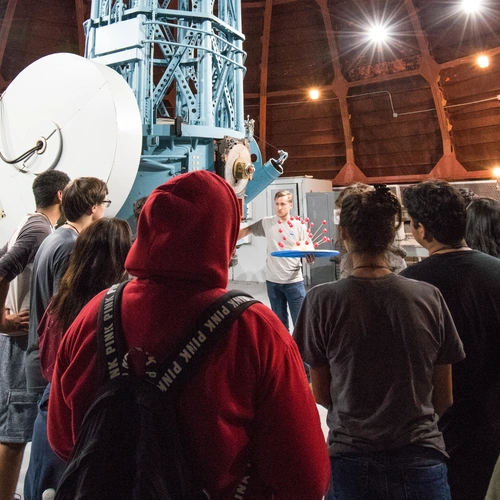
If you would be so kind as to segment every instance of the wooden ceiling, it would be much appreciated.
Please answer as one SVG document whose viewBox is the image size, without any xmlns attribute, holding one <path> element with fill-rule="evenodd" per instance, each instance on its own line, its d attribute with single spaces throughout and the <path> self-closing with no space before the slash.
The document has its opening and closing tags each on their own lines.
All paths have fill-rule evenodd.
<svg viewBox="0 0 500 500">
<path fill-rule="evenodd" d="M 356 180 L 402 182 L 438 177 L 456 180 L 491 177 L 491 167 L 500 166 L 500 1 L 482 0 L 483 10 L 475 15 L 466 15 L 456 0 L 242 0 L 247 72 L 245 79 L 245 112 L 256 120 L 256 134 L 265 158 L 276 157 L 278 148 L 289 152 L 289 158 L 285 164 L 285 176 L 308 175 L 333 180 L 335 184 L 345 184 Z M 0 0 L 0 92 L 25 67 L 42 56 L 57 52 L 83 53 L 84 42 L 82 24 L 89 14 L 91 0 Z M 375 45 L 366 40 L 366 30 L 372 20 L 386 23 L 391 34 L 388 43 Z M 476 58 L 479 53 L 490 55 L 490 67 L 483 69 L 477 67 Z M 311 101 L 307 93 L 313 87 L 320 90 L 319 100 Z"/>
</svg>

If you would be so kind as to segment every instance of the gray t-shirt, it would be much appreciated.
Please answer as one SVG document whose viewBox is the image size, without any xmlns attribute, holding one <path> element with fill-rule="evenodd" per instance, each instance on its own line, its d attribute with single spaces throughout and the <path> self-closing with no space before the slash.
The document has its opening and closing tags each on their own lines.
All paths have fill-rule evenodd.
<svg viewBox="0 0 500 500">
<path fill-rule="evenodd" d="M 46 239 L 40 247 L 34 261 L 33 276 L 31 288 L 30 315 L 28 345 L 26 368 L 28 387 L 32 389 L 38 389 L 45 386 L 47 382 L 42 375 L 40 365 L 38 342 L 38 325 L 42 318 L 44 313 L 52 298 L 56 294 L 59 283 L 67 268 L 69 258 L 76 242 L 77 234 L 73 229 L 61 227 Z"/>
<path fill-rule="evenodd" d="M 285 284 L 293 283 L 302 281 L 303 277 L 301 267 L 301 260 L 298 258 L 274 257 L 270 253 L 283 249 L 279 246 L 279 242 L 283 243 L 286 249 L 295 249 L 295 241 L 305 239 L 307 235 L 306 226 L 299 221 L 295 220 L 291 221 L 293 227 L 291 227 L 285 222 L 280 224 L 278 216 L 274 216 L 266 217 L 248 227 L 254 236 L 265 236 L 267 244 L 266 275 L 266 280 L 274 283 Z"/>
<path fill-rule="evenodd" d="M 330 455 L 377 451 L 415 444 L 434 448 L 444 453 L 445 448 L 432 403 L 432 380 L 434 365 L 456 363 L 464 358 L 463 348 L 447 307 L 439 290 L 432 286 L 391 274 L 385 277 L 372 279 L 353 277 L 315 287 L 306 296 L 293 334 L 304 360 L 313 367 L 329 364 L 332 380 L 330 390 L 333 405 L 328 409 L 327 421 L 329 428 L 328 442 Z"/>
<path fill-rule="evenodd" d="M 9 291 L 6 300 L 5 306 L 12 313 L 17 313 L 30 307 L 30 289 L 32 276 L 33 262 L 38 249 L 44 240 L 53 230 L 47 218 L 39 213 L 26 215 L 9 241 L 0 251 L 0 274 L 6 281 L 10 281 Z M 28 332 L 17 332 L 17 334 L 25 334 Z"/>
</svg>

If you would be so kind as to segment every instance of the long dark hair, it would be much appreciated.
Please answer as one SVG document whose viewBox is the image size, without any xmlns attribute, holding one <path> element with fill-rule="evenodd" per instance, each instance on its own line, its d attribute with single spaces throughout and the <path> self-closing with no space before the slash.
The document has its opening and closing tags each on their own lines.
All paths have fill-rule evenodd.
<svg viewBox="0 0 500 500">
<path fill-rule="evenodd" d="M 342 202 L 339 225 L 346 230 L 353 245 L 351 253 L 383 254 L 394 240 L 395 234 L 402 222 L 402 211 L 400 202 L 394 194 L 384 185 L 376 185 L 374 190 L 366 190 L 347 195 Z"/>
<path fill-rule="evenodd" d="M 484 197 L 473 199 L 467 209 L 466 242 L 472 248 L 495 257 L 500 258 L 500 202 L 491 198 Z"/>
<path fill-rule="evenodd" d="M 113 218 L 104 218 L 90 224 L 78 237 L 73 251 L 69 260 L 68 268 L 60 282 L 58 292 L 53 299 L 50 306 L 50 313 L 60 325 L 63 332 L 67 330 L 80 311 L 88 301 L 101 291 L 120 281 L 124 273 L 124 263 L 131 245 L 131 230 L 127 222 Z"/>
</svg>

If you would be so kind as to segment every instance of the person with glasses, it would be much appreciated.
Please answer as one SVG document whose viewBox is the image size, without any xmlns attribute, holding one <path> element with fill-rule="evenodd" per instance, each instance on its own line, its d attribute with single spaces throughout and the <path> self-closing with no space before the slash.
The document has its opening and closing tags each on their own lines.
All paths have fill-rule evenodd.
<svg viewBox="0 0 500 500">
<path fill-rule="evenodd" d="M 42 497 L 42 492 L 57 481 L 65 465 L 53 453 L 48 444 L 46 433 L 46 421 L 48 408 L 49 388 L 47 381 L 41 374 L 38 327 L 45 311 L 52 298 L 57 292 L 59 282 L 67 269 L 69 258 L 72 253 L 78 234 L 93 222 L 103 218 L 105 209 L 111 202 L 106 199 L 108 190 L 105 182 L 94 177 L 80 177 L 69 183 L 62 193 L 62 208 L 67 221 L 44 241 L 36 255 L 34 263 L 30 307 L 30 316 L 26 370 L 28 389 L 42 396 L 39 402 L 38 411 L 34 426 L 32 448 L 29 467 L 26 475 L 24 492 L 26 500 L 38 499 Z"/>
</svg>

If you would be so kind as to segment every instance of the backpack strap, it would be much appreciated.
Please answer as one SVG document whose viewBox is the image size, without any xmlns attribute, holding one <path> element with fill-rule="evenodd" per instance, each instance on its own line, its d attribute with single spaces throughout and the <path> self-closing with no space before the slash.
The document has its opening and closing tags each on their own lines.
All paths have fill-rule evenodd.
<svg viewBox="0 0 500 500">
<path fill-rule="evenodd" d="M 99 365 L 103 371 L 102 376 L 111 379 L 117 376 L 127 376 L 129 371 L 125 371 L 123 367 L 123 359 L 126 353 L 126 349 L 124 343 L 122 329 L 121 314 L 115 314 L 115 311 L 120 311 L 123 290 L 130 280 L 111 286 L 106 293 L 101 301 L 99 311 L 97 336 Z"/>
<path fill-rule="evenodd" d="M 220 339 L 238 317 L 251 305 L 260 302 L 247 293 L 233 289 L 221 296 L 203 311 L 185 337 L 173 351 L 175 353 L 159 365 L 153 380 L 145 376 L 144 380 L 152 383 L 170 398 L 174 396 L 181 386 L 195 371 L 209 352 L 210 346 Z M 97 336 L 99 357 L 106 360 L 106 364 L 100 363 L 100 367 L 105 366 L 107 375 L 110 379 L 120 376 L 129 376 L 129 370 L 125 359 L 126 350 L 121 321 L 121 298 L 128 281 L 112 286 L 107 292 L 100 303 Z M 246 492 L 250 476 L 250 464 L 234 494 L 234 500 L 242 500 Z"/>
<path fill-rule="evenodd" d="M 247 293 L 237 290 L 230 290 L 216 300 L 201 313 L 196 322 L 194 327 L 190 329 L 188 334 L 173 352 L 176 353 L 161 363 L 158 369 L 155 384 L 161 391 L 171 393 L 175 383 L 175 390 L 190 376 L 201 363 L 208 353 L 211 345 L 215 343 L 239 316 L 251 305 L 260 302 Z"/>
<path fill-rule="evenodd" d="M 203 311 L 192 328 L 174 350 L 174 354 L 158 365 L 156 372 L 148 372 L 149 376 L 145 380 L 154 384 L 163 392 L 173 393 L 172 389 L 180 387 L 180 382 L 187 380 L 209 351 L 209 347 L 216 342 L 231 325 L 250 305 L 259 302 L 250 295 L 242 291 L 232 290 L 221 296 Z M 123 360 L 127 351 L 124 343 L 120 309 L 123 290 L 128 282 L 113 285 L 107 292 L 100 303 L 98 331 L 97 335 L 100 357 L 106 359 L 106 368 L 107 376 L 112 379 L 118 376 L 129 376 L 128 366 L 124 366 Z"/>
</svg>

